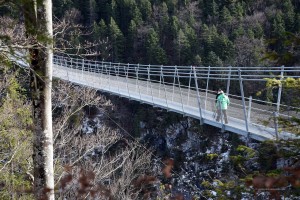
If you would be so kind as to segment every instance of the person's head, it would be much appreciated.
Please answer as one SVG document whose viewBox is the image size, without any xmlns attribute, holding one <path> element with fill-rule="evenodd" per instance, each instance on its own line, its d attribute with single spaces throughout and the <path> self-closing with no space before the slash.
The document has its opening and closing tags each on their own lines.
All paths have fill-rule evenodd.
<svg viewBox="0 0 300 200">
<path fill-rule="evenodd" d="M 222 94 L 223 92 L 220 88 L 218 91 L 218 94 Z"/>
</svg>

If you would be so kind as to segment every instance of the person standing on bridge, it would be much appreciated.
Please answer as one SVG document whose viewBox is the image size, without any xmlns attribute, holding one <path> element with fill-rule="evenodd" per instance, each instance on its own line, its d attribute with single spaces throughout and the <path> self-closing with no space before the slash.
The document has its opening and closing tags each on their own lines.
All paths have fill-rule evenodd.
<svg viewBox="0 0 300 200">
<path fill-rule="evenodd" d="M 218 92 L 217 101 L 216 99 L 217 116 L 216 120 L 218 123 L 220 119 L 222 114 L 223 114 L 224 118 L 225 124 L 228 124 L 227 110 L 229 103 L 230 105 L 230 101 L 228 97 L 228 95 L 227 97 L 221 89 L 219 89 Z"/>
</svg>

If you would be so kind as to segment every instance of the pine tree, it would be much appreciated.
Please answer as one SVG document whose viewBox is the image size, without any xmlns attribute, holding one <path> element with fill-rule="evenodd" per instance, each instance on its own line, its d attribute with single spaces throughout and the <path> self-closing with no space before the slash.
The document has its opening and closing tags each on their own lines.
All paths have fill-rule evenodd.
<svg viewBox="0 0 300 200">
<path fill-rule="evenodd" d="M 155 30 L 151 28 L 149 31 L 146 41 L 147 60 L 148 63 L 153 64 L 165 64 L 167 60 L 165 51 L 160 47 L 159 43 L 159 39 L 158 35 L 155 31 Z"/>
<path fill-rule="evenodd" d="M 244 35 L 245 33 L 244 27 L 240 24 L 232 33 L 233 38 L 236 38 Z"/>
<path fill-rule="evenodd" d="M 264 37 L 264 31 L 262 27 L 259 23 L 257 23 L 254 28 L 253 30 L 255 37 L 255 38 L 259 38 L 259 39 Z"/>
<path fill-rule="evenodd" d="M 283 39 L 286 31 L 285 26 L 283 19 L 283 14 L 281 12 L 277 12 L 279 13 L 276 13 L 274 20 L 273 18 L 272 31 L 272 36 L 279 39 Z"/>
<path fill-rule="evenodd" d="M 208 66 L 223 66 L 222 60 L 217 56 L 215 52 L 211 51 L 208 54 L 207 58 L 205 60 L 205 65 Z"/>
<path fill-rule="evenodd" d="M 178 32 L 179 30 L 179 26 L 180 26 L 178 18 L 176 16 L 172 16 L 170 20 L 170 26 L 169 24 L 170 29 L 170 33 L 169 34 L 172 38 L 172 39 L 177 37 Z"/>
<path fill-rule="evenodd" d="M 143 21 L 141 12 L 140 11 L 137 5 L 134 5 L 134 7 L 131 15 L 131 19 L 135 21 L 135 23 L 139 25 L 140 23 L 141 25 Z"/>
<path fill-rule="evenodd" d="M 296 21 L 295 28 L 295 32 L 300 32 L 300 14 L 299 12 L 296 16 Z"/>
<path fill-rule="evenodd" d="M 128 58 L 128 62 L 135 62 L 134 56 L 135 58 L 134 52 L 136 51 L 137 47 L 136 40 L 135 40 L 137 33 L 137 26 L 134 20 L 131 20 L 129 27 L 127 41 L 126 56 Z"/>
<path fill-rule="evenodd" d="M 148 0 L 141 0 L 140 3 L 140 5 L 139 5 L 142 16 L 142 18 L 144 21 L 148 21 L 151 17 L 152 13 L 152 9 L 151 2 Z"/>
<path fill-rule="evenodd" d="M 177 55 L 178 61 L 178 65 L 181 65 L 182 63 L 186 64 L 186 63 L 189 59 L 189 55 L 191 55 L 190 48 L 190 44 L 186 36 L 182 30 L 181 28 L 178 33 L 178 36 L 176 42 Z"/>
<path fill-rule="evenodd" d="M 284 0 L 283 6 L 283 10 L 284 16 L 283 14 L 286 30 L 289 31 L 293 31 L 295 26 L 295 16 L 294 7 L 291 1 L 292 0 L 286 0 L 285 2 Z"/>
<path fill-rule="evenodd" d="M 238 19 L 242 19 L 244 15 L 245 11 L 241 3 L 239 2 L 237 3 L 236 4 L 236 10 L 237 14 L 236 12 L 236 16 Z"/>
<path fill-rule="evenodd" d="M 233 56 L 234 49 L 233 47 L 233 43 L 228 39 L 227 35 L 225 35 L 224 33 L 215 39 L 215 47 L 214 47 L 216 55 L 218 55 L 219 58 L 223 60 L 223 61 L 228 60 Z"/>
<path fill-rule="evenodd" d="M 61 18 L 62 18 L 67 10 L 70 10 L 73 6 L 74 8 L 74 4 L 72 0 L 63 0 L 65 1 L 58 0 L 54 0 L 52 1 L 53 3 L 53 10 L 54 16 L 55 16 L 60 19 Z"/>
<path fill-rule="evenodd" d="M 195 54 L 199 52 L 199 44 L 197 35 L 195 31 L 191 26 L 187 25 L 186 24 L 184 31 L 186 36 L 188 40 L 188 43 L 186 45 L 186 55 L 185 62 L 182 64 L 188 65 L 192 64 L 191 62 L 193 59 L 193 54 Z"/>
<path fill-rule="evenodd" d="M 100 38 L 103 38 L 107 37 L 108 33 L 108 28 L 104 20 L 102 18 L 99 23 L 99 34 Z"/>
<path fill-rule="evenodd" d="M 111 18 L 109 26 L 109 36 L 111 40 L 112 44 L 112 61 L 115 62 L 122 62 L 123 58 L 124 46 L 124 37 L 121 31 L 113 18 Z"/>
<path fill-rule="evenodd" d="M 94 21 L 97 19 L 96 8 L 97 10 L 97 5 L 95 1 L 96 0 L 89 0 L 89 25 L 93 25 Z"/>
<path fill-rule="evenodd" d="M 205 54 L 211 51 L 213 46 L 213 38 L 211 34 L 211 32 L 209 28 L 205 23 L 202 28 L 202 30 L 203 28 L 201 37 L 203 44 L 203 48 L 204 54 Z"/>
<path fill-rule="evenodd" d="M 221 22 L 228 23 L 232 22 L 232 18 L 233 19 L 230 13 L 230 12 L 226 6 L 224 6 L 221 12 L 220 18 Z"/>
<path fill-rule="evenodd" d="M 209 16 L 213 17 L 217 16 L 218 12 L 218 8 L 217 4 L 215 0 L 204 0 L 204 7 L 203 12 L 204 10 L 204 16 L 207 17 Z"/>
<path fill-rule="evenodd" d="M 92 40 L 97 41 L 95 40 L 99 40 L 101 38 L 100 31 L 100 27 L 94 20 L 92 28 L 93 33 L 92 31 Z"/>
</svg>

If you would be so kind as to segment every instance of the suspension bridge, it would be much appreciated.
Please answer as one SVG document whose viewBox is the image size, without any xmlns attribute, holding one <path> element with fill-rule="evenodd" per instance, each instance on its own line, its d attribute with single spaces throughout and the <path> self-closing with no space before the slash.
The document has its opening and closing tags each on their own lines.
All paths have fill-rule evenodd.
<svg viewBox="0 0 300 200">
<path fill-rule="evenodd" d="M 265 78 L 272 78 L 283 79 L 284 75 L 291 74 L 299 74 L 300 68 L 290 67 L 272 67 L 268 68 L 256 67 L 239 68 L 237 67 L 204 67 L 182 66 L 168 66 L 114 63 L 110 62 L 94 61 L 54 55 L 53 76 L 68 81 L 90 87 L 116 95 L 164 109 L 197 119 L 203 124 L 207 124 L 220 128 L 222 132 L 227 131 L 242 135 L 259 141 L 281 139 L 287 139 L 295 136 L 291 133 L 281 131 L 278 122 L 279 117 L 289 118 L 292 117 L 300 117 L 298 112 L 292 111 L 298 108 L 289 107 L 289 112 L 281 112 L 281 108 L 286 106 L 280 103 L 282 87 L 278 88 L 277 103 L 272 103 L 255 99 L 251 97 L 245 97 L 244 92 L 244 82 L 251 81 L 254 88 L 258 81 L 265 81 Z M 229 123 L 225 125 L 223 117 L 218 123 L 215 119 L 215 91 L 210 90 L 213 79 L 226 83 L 224 90 L 229 97 L 231 102 L 227 111 Z M 234 81 L 238 81 L 240 95 L 234 95 L 230 94 L 230 84 Z M 293 78 L 299 78 L 300 76 L 292 75 Z"/>
</svg>

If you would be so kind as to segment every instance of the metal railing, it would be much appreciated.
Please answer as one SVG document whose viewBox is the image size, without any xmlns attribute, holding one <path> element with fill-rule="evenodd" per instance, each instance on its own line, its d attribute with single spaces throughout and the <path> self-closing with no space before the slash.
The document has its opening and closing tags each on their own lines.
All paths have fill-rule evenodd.
<svg viewBox="0 0 300 200">
<path fill-rule="evenodd" d="M 230 97 L 231 103 L 228 113 L 229 118 L 241 120 L 244 124 L 244 128 L 246 132 L 250 132 L 249 128 L 253 125 L 266 125 L 265 122 L 274 121 L 268 124 L 268 127 L 274 128 L 275 137 L 278 138 L 278 117 L 283 117 L 287 118 L 292 116 L 299 115 L 295 112 L 280 113 L 280 107 L 285 105 L 280 105 L 281 87 L 278 93 L 278 99 L 277 103 L 272 103 L 265 101 L 245 97 L 243 90 L 243 82 L 248 81 L 266 81 L 265 78 L 273 78 L 282 79 L 283 75 L 295 78 L 300 78 L 300 67 L 249 67 L 245 68 L 233 67 L 204 67 L 182 66 L 166 66 L 116 63 L 97 61 L 93 61 L 75 58 L 65 57 L 54 55 L 54 64 L 68 69 L 65 79 L 105 90 L 142 101 L 171 110 L 175 110 L 180 113 L 188 115 L 191 113 L 190 108 L 198 108 L 198 118 L 202 124 L 204 118 L 211 119 L 211 115 L 215 112 L 215 92 L 208 89 L 210 80 L 221 80 L 226 81 L 226 93 Z M 230 81 L 239 81 L 240 91 L 241 95 L 230 95 Z M 199 82 L 203 80 L 206 84 L 206 88 L 200 88 Z"/>
</svg>

